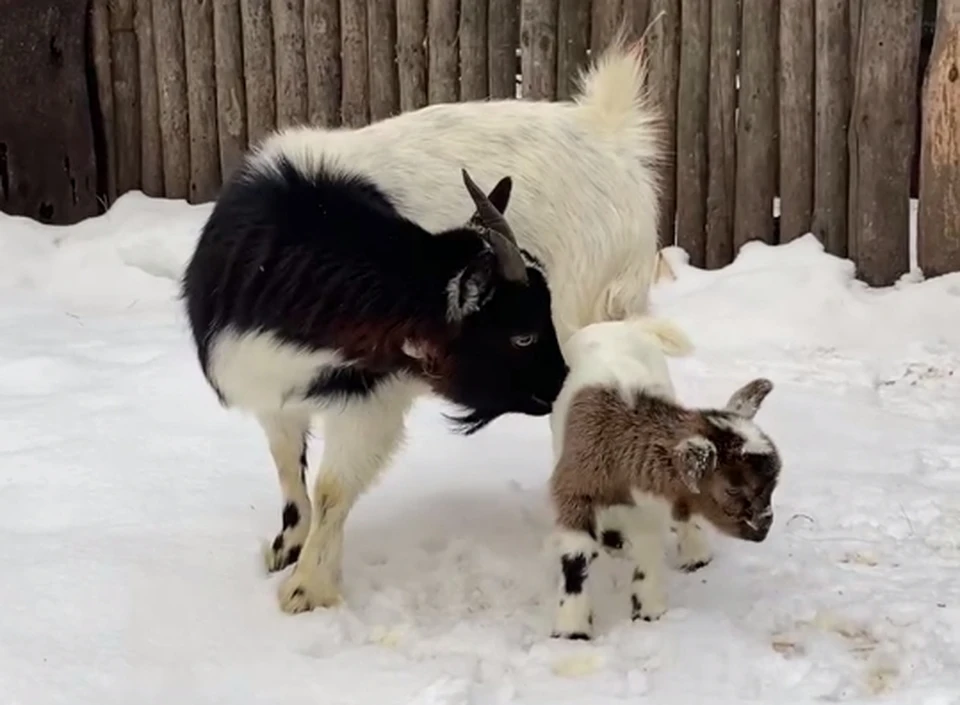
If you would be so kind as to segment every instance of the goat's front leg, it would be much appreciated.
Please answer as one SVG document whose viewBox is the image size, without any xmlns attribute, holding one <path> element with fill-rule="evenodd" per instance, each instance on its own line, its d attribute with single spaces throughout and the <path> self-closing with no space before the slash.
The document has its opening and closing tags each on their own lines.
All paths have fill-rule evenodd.
<svg viewBox="0 0 960 705">
<path fill-rule="evenodd" d="M 709 543 L 702 527 L 696 518 L 690 517 L 684 520 L 674 518 L 674 526 L 677 536 L 678 563 L 680 570 L 690 573 L 698 570 L 709 564 L 713 557 Z"/>
<path fill-rule="evenodd" d="M 294 571 L 280 587 L 279 600 L 282 611 L 292 614 L 335 605 L 341 601 L 339 585 L 341 573 L 343 529 L 348 516 L 357 499 L 373 482 L 398 448 L 403 437 L 404 417 L 413 399 L 410 389 L 397 382 L 387 382 L 369 397 L 348 403 L 343 409 L 327 415 L 324 421 L 324 450 L 313 493 L 313 509 L 309 532 Z"/>
<path fill-rule="evenodd" d="M 631 583 L 631 616 L 633 620 L 654 621 L 665 613 L 667 606 L 665 583 L 665 569 L 664 540 L 669 517 L 659 502 L 645 500 L 640 506 L 623 504 L 607 507 L 598 515 L 598 525 L 604 548 L 612 555 L 625 557 L 634 565 Z"/>
<path fill-rule="evenodd" d="M 283 412 L 275 414 L 259 416 L 259 420 L 267 437 L 272 457 L 276 466 L 283 501 L 281 530 L 263 551 L 267 570 L 271 572 L 280 570 L 297 561 L 307 536 L 311 520 L 311 507 L 305 484 L 307 437 L 309 426 L 309 416 L 304 413 Z"/>
</svg>

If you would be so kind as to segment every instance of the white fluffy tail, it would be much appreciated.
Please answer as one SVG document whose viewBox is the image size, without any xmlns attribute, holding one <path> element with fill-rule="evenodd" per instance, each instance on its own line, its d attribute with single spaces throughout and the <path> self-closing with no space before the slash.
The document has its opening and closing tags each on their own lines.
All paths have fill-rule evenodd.
<svg viewBox="0 0 960 705">
<path fill-rule="evenodd" d="M 686 334 L 676 325 L 666 319 L 646 316 L 638 318 L 630 319 L 632 324 L 656 340 L 658 344 L 666 355 L 676 357 L 683 357 L 692 353 L 694 346 Z"/>
<path fill-rule="evenodd" d="M 648 131 L 652 137 L 659 137 L 660 116 L 650 95 L 646 80 L 648 69 L 641 42 L 636 42 L 628 47 L 626 43 L 626 31 L 622 26 L 605 51 L 597 57 L 587 69 L 578 76 L 578 90 L 573 99 L 585 114 L 589 122 L 598 129 L 617 131 L 626 129 Z"/>
</svg>

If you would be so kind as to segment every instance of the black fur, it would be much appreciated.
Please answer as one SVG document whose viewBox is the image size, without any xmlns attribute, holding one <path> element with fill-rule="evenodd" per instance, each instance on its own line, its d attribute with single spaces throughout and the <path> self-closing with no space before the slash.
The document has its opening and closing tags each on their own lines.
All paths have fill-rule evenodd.
<svg viewBox="0 0 960 705">
<path fill-rule="evenodd" d="M 307 391 L 288 390 L 301 396 L 346 399 L 366 396 L 391 376 L 403 373 L 420 375 L 441 395 L 465 410 L 456 420 L 461 431 L 470 434 L 506 413 L 548 415 L 567 372 L 550 315 L 551 297 L 544 277 L 537 267 L 527 266 L 527 283 L 505 279 L 494 253 L 470 224 L 435 235 L 399 215 L 392 202 L 367 178 L 338 171 L 305 175 L 281 158 L 274 171 L 253 169 L 248 162 L 224 185 L 184 274 L 181 290 L 202 370 L 208 374 L 209 348 L 218 333 L 229 327 L 238 332 L 270 332 L 280 340 L 315 350 L 336 349 L 353 364 L 349 369 L 320 370 Z M 448 285 L 462 271 L 461 301 L 477 286 L 484 304 L 458 321 L 448 317 Z M 404 340 L 424 342 L 431 353 L 425 360 L 409 357 L 401 350 Z M 509 179 L 502 179 L 489 196 L 502 213 L 509 198 Z M 518 347 L 516 340 L 535 335 L 535 343 Z"/>
<path fill-rule="evenodd" d="M 564 592 L 569 595 L 581 594 L 587 577 L 588 563 L 586 556 L 581 553 L 576 554 L 566 554 L 561 557 L 561 565 L 564 581 Z"/>
</svg>

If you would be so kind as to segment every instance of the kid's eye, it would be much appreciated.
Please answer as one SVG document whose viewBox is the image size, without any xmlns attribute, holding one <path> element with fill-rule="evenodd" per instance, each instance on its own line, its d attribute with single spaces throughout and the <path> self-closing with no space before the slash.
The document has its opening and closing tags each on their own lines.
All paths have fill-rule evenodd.
<svg viewBox="0 0 960 705">
<path fill-rule="evenodd" d="M 516 347 L 526 347 L 534 343 L 537 337 L 535 334 L 515 336 L 511 337 L 511 344 Z"/>
</svg>

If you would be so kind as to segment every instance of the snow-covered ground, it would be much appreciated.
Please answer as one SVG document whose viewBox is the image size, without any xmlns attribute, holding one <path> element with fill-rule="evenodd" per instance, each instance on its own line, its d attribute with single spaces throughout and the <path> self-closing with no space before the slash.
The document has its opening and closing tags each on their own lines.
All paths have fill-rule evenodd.
<svg viewBox="0 0 960 705">
<path fill-rule="evenodd" d="M 960 703 L 960 378 L 960 274 L 873 291 L 853 282 L 851 264 L 824 254 L 812 235 L 778 248 L 749 244 L 735 263 L 716 273 L 689 268 L 678 250 L 667 251 L 679 278 L 656 287 L 655 308 L 682 324 L 699 346 L 693 357 L 672 362 L 678 393 L 689 403 L 718 404 L 752 376 L 765 375 L 777 384 L 757 418 L 777 441 L 786 460 L 773 532 L 762 545 L 715 537 L 716 560 L 696 574 L 670 573 L 670 612 L 658 623 L 630 623 L 625 567 L 602 557 L 594 582 L 599 608 L 595 643 L 549 640 L 555 569 L 544 547 L 550 523 L 544 487 L 550 470 L 547 419 L 506 418 L 469 440 L 448 433 L 435 400 L 416 407 L 408 445 L 377 487 L 361 499 L 346 529 L 345 607 L 287 617 L 275 604 L 279 575 L 264 575 L 259 546 L 278 529 L 280 495 L 264 440 L 253 420 L 221 410 L 199 373 L 175 299 L 175 281 L 207 209 L 128 194 L 107 214 L 70 228 L 52 228 L 0 214 L 0 705 L 83 705 L 203 703 L 313 705 L 602 705 L 621 702 L 798 704 L 836 701 L 945 705 Z"/>
</svg>

